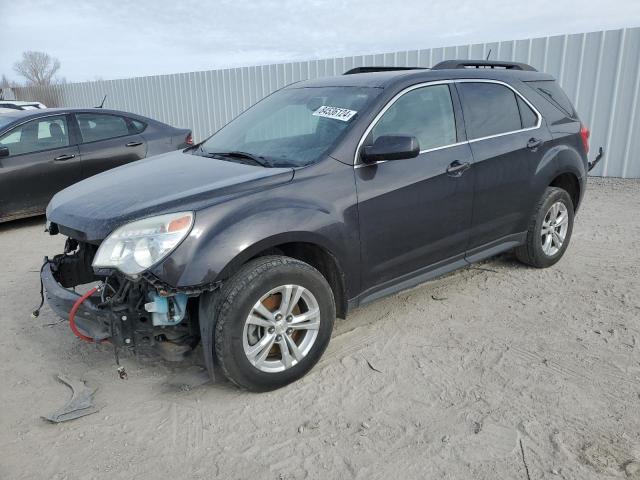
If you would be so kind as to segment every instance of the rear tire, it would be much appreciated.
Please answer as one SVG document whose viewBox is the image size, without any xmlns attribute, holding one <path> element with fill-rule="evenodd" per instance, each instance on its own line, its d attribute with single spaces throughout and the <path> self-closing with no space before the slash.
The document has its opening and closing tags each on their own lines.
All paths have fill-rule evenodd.
<svg viewBox="0 0 640 480">
<path fill-rule="evenodd" d="M 540 199 L 530 220 L 525 244 L 515 249 L 516 258 L 523 263 L 538 268 L 545 268 L 553 265 L 559 261 L 568 247 L 573 229 L 574 215 L 573 203 L 569 195 L 565 190 L 554 187 L 548 187 Z"/>
<path fill-rule="evenodd" d="M 221 291 L 216 308 L 215 355 L 225 375 L 238 386 L 254 391 L 268 391 L 282 387 L 304 376 L 320 359 L 329 342 L 336 314 L 333 293 L 328 283 L 319 271 L 304 262 L 284 256 L 266 256 L 250 261 L 225 283 Z"/>
</svg>

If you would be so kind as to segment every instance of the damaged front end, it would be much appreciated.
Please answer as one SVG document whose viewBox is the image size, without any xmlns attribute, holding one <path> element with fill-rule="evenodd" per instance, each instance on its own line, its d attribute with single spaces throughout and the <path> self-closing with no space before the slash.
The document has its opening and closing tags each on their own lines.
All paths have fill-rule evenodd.
<svg viewBox="0 0 640 480">
<path fill-rule="evenodd" d="M 163 285 L 161 281 L 147 273 L 133 276 L 123 274 L 116 269 L 92 267 L 99 246 L 67 237 L 64 253 L 45 259 L 41 271 L 41 278 L 47 300 L 51 308 L 61 317 L 69 320 L 76 335 L 89 341 L 100 342 L 109 341 L 117 352 L 124 350 L 140 355 L 158 354 L 167 361 L 180 361 L 194 349 L 200 340 L 197 306 L 197 297 L 203 292 L 197 288 L 182 292 Z M 83 290 L 90 289 L 83 294 L 76 292 L 76 286 Z"/>
</svg>

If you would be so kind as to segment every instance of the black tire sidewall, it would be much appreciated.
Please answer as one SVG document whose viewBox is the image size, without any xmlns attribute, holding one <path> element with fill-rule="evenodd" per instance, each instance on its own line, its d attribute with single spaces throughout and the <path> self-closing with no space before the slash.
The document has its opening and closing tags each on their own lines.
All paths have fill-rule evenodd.
<svg viewBox="0 0 640 480">
<path fill-rule="evenodd" d="M 302 262 L 294 261 L 273 266 L 248 282 L 234 295 L 226 309 L 220 306 L 219 315 L 225 315 L 223 327 L 215 333 L 223 336 L 216 340 L 216 356 L 224 366 L 225 372 L 233 382 L 251 390 L 264 391 L 279 388 L 304 376 L 317 362 L 324 352 L 330 339 L 335 318 L 335 305 L 333 295 L 330 287 L 322 275 L 316 270 Z M 315 297 L 320 308 L 320 325 L 317 337 L 311 349 L 304 359 L 291 368 L 281 372 L 272 373 L 260 371 L 251 364 L 244 353 L 242 336 L 246 319 L 255 303 L 266 293 L 275 288 L 287 284 L 296 284 L 308 289 Z"/>
<path fill-rule="evenodd" d="M 569 245 L 572 234 L 574 219 L 574 213 L 573 204 L 569 195 L 566 191 L 558 188 L 550 188 L 547 192 L 546 198 L 541 205 L 537 215 L 533 238 L 529 240 L 534 243 L 531 246 L 534 253 L 534 259 L 537 265 L 541 267 L 548 267 L 555 264 L 561 259 Z M 541 236 L 542 228 L 546 214 L 553 204 L 559 201 L 562 202 L 567 209 L 568 215 L 568 227 L 566 235 L 561 248 L 554 255 L 550 256 L 545 253 L 542 248 Z"/>
</svg>

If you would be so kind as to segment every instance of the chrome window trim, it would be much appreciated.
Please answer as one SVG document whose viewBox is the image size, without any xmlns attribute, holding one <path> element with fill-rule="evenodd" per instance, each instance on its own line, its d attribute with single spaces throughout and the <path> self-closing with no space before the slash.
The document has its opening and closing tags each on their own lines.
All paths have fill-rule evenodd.
<svg viewBox="0 0 640 480">
<path fill-rule="evenodd" d="M 527 99 L 516 89 L 512 86 L 502 81 L 486 79 L 460 79 L 455 81 L 455 83 L 492 83 L 505 86 L 511 90 L 527 104 L 537 116 L 537 121 L 535 126 L 520 129 L 477 138 L 476 139 L 468 140 L 468 143 L 472 143 L 484 140 L 517 133 L 539 129 L 542 124 L 542 116 L 532 103 Z"/>
<path fill-rule="evenodd" d="M 365 131 L 360 140 L 356 149 L 354 160 L 354 168 L 359 168 L 388 162 L 385 160 L 369 163 L 358 162 L 359 153 L 365 139 L 383 115 L 400 97 L 409 92 L 424 87 L 436 85 L 460 83 L 492 83 L 502 85 L 510 89 L 530 107 L 537 117 L 537 121 L 535 126 L 473 139 L 433 148 L 419 151 L 419 155 L 430 152 L 472 143 L 503 136 L 528 131 L 539 129 L 542 124 L 542 116 L 532 103 L 525 98 L 517 89 L 505 82 L 497 80 L 487 79 L 470 79 L 456 79 L 425 82 L 410 86 L 402 90 L 391 99 L 375 117 Z"/>
</svg>

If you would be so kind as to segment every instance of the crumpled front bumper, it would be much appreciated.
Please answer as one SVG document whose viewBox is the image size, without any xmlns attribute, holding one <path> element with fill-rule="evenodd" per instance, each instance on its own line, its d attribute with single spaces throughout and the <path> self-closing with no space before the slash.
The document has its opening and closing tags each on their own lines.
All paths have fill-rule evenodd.
<svg viewBox="0 0 640 480">
<path fill-rule="evenodd" d="M 111 311 L 99 308 L 96 301 L 100 298 L 96 295 L 88 298 L 81 304 L 75 315 L 75 322 L 78 328 L 83 331 L 86 335 L 97 341 L 103 340 L 110 337 Z M 74 305 L 81 295 L 72 290 L 62 287 L 55 278 L 52 269 L 52 264 L 47 261 L 43 267 L 41 273 L 41 278 L 45 291 L 46 298 L 49 305 L 52 310 L 63 319 L 69 319 L 69 313 Z"/>
</svg>

